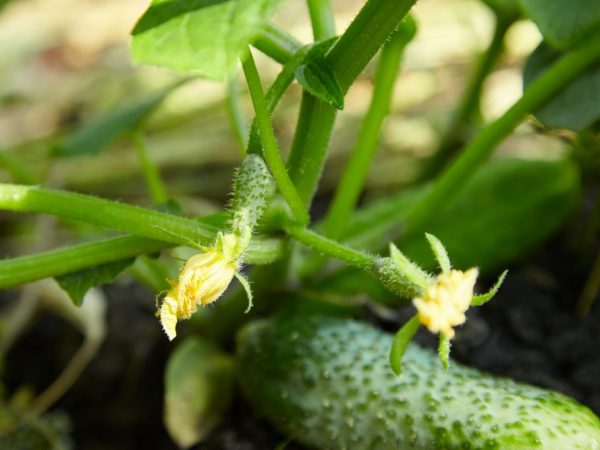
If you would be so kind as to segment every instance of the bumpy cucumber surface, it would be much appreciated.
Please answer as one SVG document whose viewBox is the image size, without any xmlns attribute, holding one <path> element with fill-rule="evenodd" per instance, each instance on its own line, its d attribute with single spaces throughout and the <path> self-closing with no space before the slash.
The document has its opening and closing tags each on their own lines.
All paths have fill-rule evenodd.
<svg viewBox="0 0 600 450">
<path fill-rule="evenodd" d="M 453 363 L 449 371 L 445 372 L 434 354 L 415 345 L 410 346 L 403 360 L 403 375 L 396 378 L 387 363 L 392 336 L 365 324 L 350 320 L 324 317 L 281 317 L 253 323 L 243 329 L 238 338 L 238 377 L 244 393 L 255 408 L 286 434 L 314 448 L 325 450 L 501 449 L 600 450 L 600 420 L 587 408 L 563 395 L 496 377 Z"/>
</svg>

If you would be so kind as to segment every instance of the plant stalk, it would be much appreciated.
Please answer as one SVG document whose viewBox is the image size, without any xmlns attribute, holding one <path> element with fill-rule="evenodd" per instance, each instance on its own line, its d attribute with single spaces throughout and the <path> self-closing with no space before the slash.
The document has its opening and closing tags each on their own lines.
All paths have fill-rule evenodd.
<svg viewBox="0 0 600 450">
<path fill-rule="evenodd" d="M 388 114 L 395 80 L 398 74 L 401 57 L 406 44 L 405 36 L 399 33 L 394 33 L 389 41 L 384 45 L 375 76 L 373 95 L 369 109 L 362 123 L 355 148 L 351 152 L 350 157 L 336 191 L 329 210 L 323 224 L 324 234 L 332 238 L 337 238 L 343 231 L 344 227 L 357 203 L 361 190 L 367 178 L 372 159 L 377 149 L 381 129 L 385 118 Z"/>
</svg>

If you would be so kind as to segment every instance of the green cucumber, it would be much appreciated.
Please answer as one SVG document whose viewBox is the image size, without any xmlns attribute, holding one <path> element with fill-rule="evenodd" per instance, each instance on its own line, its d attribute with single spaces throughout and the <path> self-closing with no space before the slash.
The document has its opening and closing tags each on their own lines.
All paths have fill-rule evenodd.
<svg viewBox="0 0 600 450">
<path fill-rule="evenodd" d="M 433 353 L 411 344 L 404 357 L 402 377 L 395 376 L 387 363 L 392 336 L 368 325 L 351 320 L 319 316 L 297 316 L 269 319 L 248 324 L 238 336 L 238 376 L 243 393 L 254 407 L 284 433 L 313 448 L 325 450 L 499 449 L 600 450 L 600 421 L 590 410 L 564 395 L 482 373 L 455 363 L 446 372 Z"/>
</svg>

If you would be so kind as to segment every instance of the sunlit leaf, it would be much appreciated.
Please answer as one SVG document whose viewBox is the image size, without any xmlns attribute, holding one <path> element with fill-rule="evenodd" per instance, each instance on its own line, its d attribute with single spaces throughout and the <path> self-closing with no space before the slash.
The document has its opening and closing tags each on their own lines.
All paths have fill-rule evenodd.
<svg viewBox="0 0 600 450">
<path fill-rule="evenodd" d="M 132 55 L 134 62 L 161 66 L 188 73 L 219 80 L 225 80 L 231 73 L 250 42 L 283 0 L 153 0 L 151 5 L 142 16 L 133 30 Z"/>
</svg>

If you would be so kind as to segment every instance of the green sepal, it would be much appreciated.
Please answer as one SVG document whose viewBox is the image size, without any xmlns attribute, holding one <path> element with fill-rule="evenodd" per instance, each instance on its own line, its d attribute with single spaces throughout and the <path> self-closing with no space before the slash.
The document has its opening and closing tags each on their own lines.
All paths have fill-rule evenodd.
<svg viewBox="0 0 600 450">
<path fill-rule="evenodd" d="M 449 272 L 451 268 L 451 263 L 447 251 L 441 241 L 435 236 L 429 233 L 425 233 L 426 238 L 431 246 L 431 249 L 443 273 Z"/>
<path fill-rule="evenodd" d="M 447 337 L 440 333 L 438 347 L 438 355 L 441 363 L 444 369 L 448 371 L 449 365 L 449 357 L 451 346 L 451 342 Z"/>
<path fill-rule="evenodd" d="M 486 303 L 492 299 L 496 294 L 507 276 L 508 270 L 505 270 L 499 277 L 494 285 L 487 293 L 473 296 L 471 303 L 472 306 L 480 306 Z"/>
<path fill-rule="evenodd" d="M 383 257 L 377 259 L 372 273 L 387 289 L 395 294 L 405 298 L 412 298 L 419 295 L 423 289 L 423 285 L 419 283 L 416 283 L 408 276 L 406 271 L 396 263 L 392 257 Z"/>
<path fill-rule="evenodd" d="M 246 309 L 243 313 L 248 313 L 252 309 L 253 305 L 253 294 L 251 289 L 249 280 L 241 273 L 236 271 L 234 274 L 236 278 L 240 284 L 243 288 L 247 296 L 248 304 Z"/>
<path fill-rule="evenodd" d="M 418 315 L 414 315 L 407 323 L 402 326 L 395 336 L 390 350 L 389 361 L 391 369 L 397 376 L 401 376 L 401 367 L 402 359 L 410 342 L 420 326 L 420 321 Z"/>
</svg>

